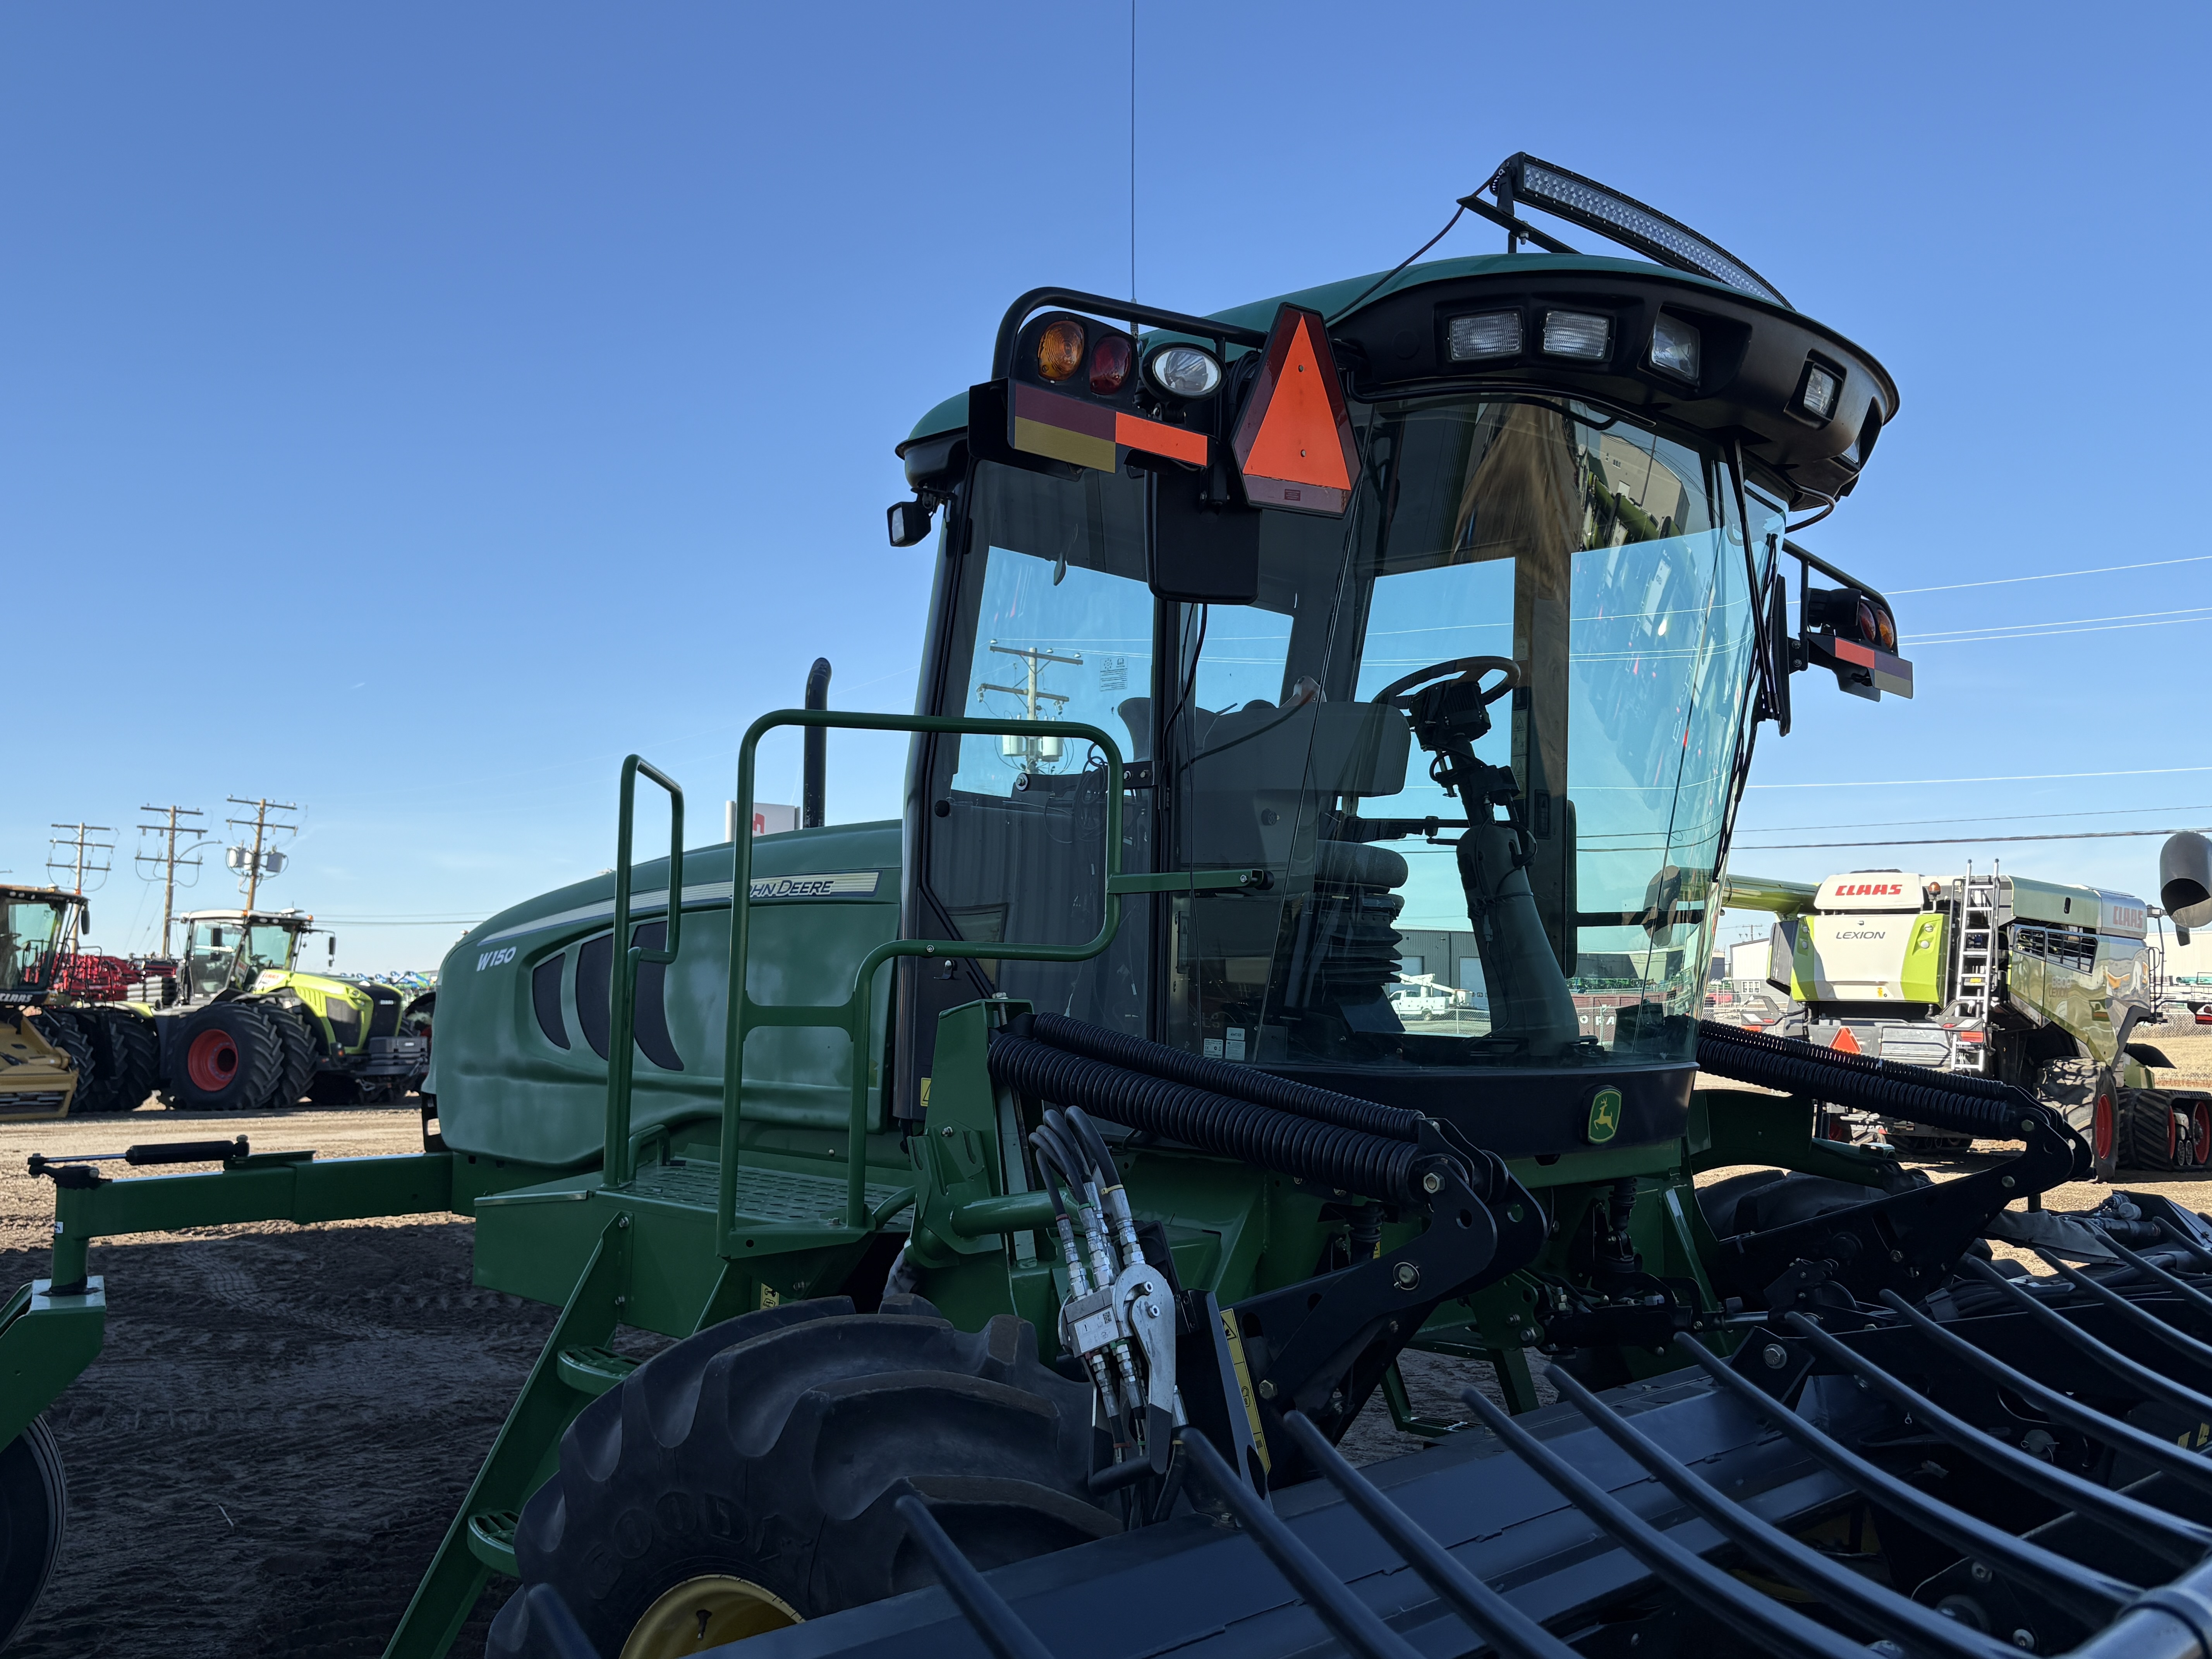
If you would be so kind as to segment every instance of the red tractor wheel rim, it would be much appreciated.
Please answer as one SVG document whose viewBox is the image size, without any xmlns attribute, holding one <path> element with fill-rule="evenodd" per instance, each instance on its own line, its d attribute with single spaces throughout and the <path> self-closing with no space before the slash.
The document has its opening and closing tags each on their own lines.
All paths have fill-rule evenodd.
<svg viewBox="0 0 2212 1659">
<path fill-rule="evenodd" d="M 194 1037 L 187 1048 L 186 1070 L 193 1085 L 203 1091 L 216 1092 L 226 1088 L 235 1079 L 240 1061 L 235 1042 L 228 1032 L 209 1030 Z"/>
<path fill-rule="evenodd" d="M 2175 1115 L 2169 1106 L 2164 1112 L 2166 1132 L 2165 1158 L 2168 1166 L 2173 1165 L 2179 1144 L 2179 1127 Z"/>
<path fill-rule="evenodd" d="M 2212 1105 L 2199 1102 L 2193 1106 L 2192 1113 L 2195 1132 L 2192 1146 L 2193 1163 L 2201 1168 L 2212 1164 Z"/>
<path fill-rule="evenodd" d="M 2095 1156 L 2100 1160 L 2111 1158 L 2114 1150 L 2115 1126 L 2110 1094 L 2100 1093 L 2095 1102 L 2093 1118 L 2093 1146 Z"/>
</svg>

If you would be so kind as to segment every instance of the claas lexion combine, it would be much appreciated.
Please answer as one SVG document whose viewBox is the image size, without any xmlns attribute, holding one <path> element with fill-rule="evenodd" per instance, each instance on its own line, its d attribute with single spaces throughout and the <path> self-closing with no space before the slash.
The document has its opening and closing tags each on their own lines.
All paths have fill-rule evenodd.
<svg viewBox="0 0 2212 1659">
<path fill-rule="evenodd" d="M 1730 878 L 1729 903 L 1778 913 L 1770 945 L 1769 983 L 1791 998 L 1803 1036 L 1825 1047 L 2008 1082 L 2034 1093 L 2089 1141 L 2098 1178 L 2110 1181 L 2122 1166 L 2148 1171 L 2195 1170 L 2212 1165 L 2212 1092 L 2158 1086 L 2157 1071 L 2172 1066 L 2162 1049 L 2133 1036 L 2144 1021 L 2156 1022 L 2162 994 L 2148 922 L 2163 915 L 2185 945 L 2191 927 L 2212 920 L 2212 906 L 2188 900 L 2212 851 L 2203 836 L 2187 830 L 2169 838 L 2160 856 L 2163 912 L 2132 894 L 1987 871 L 1936 878 L 1899 869 L 1850 871 L 1815 884 Z M 1829 1109 L 1824 1124 L 1845 1138 L 1867 1128 L 1904 1146 L 1955 1144 L 1964 1138 L 1909 1123 L 1868 1123 L 1868 1115 Z"/>
<path fill-rule="evenodd" d="M 97 1349 L 104 1310 L 94 1239 L 191 1222 L 453 1212 L 475 1218 L 476 1281 L 560 1307 L 558 1322 L 387 1650 L 441 1655 L 496 1577 L 491 1653 L 649 1659 L 752 1642 L 747 1654 L 2202 1654 L 2211 1630 L 2206 1227 L 2148 1196 L 2050 1222 L 2052 1276 L 1994 1266 L 1981 1237 L 1997 1212 L 2088 1169 L 2081 1137 L 2021 1090 L 1697 1023 L 1733 811 L 1761 721 L 1786 725 L 1790 675 L 1817 665 L 1863 692 L 1910 689 L 1881 596 L 1832 568 L 1790 626 L 1785 516 L 1851 490 L 1899 401 L 1881 365 L 1701 235 L 1590 180 L 1517 155 L 1466 204 L 1507 228 L 1504 255 L 1435 261 L 1201 318 L 1047 289 L 1008 310 L 987 380 L 930 413 L 901 449 L 915 496 L 890 510 L 896 545 L 941 527 L 917 714 L 785 710 L 755 722 L 738 757 L 741 822 L 763 735 L 785 727 L 912 734 L 903 817 L 684 852 L 682 791 L 642 759 L 625 764 L 615 870 L 490 919 L 445 964 L 434 1139 L 419 1156 L 336 1161 L 220 1144 L 139 1147 L 137 1163 L 223 1156 L 220 1171 L 111 1180 L 94 1162 L 39 1160 L 58 1186 L 54 1263 L 6 1311 L 9 1592 L 19 1612 L 58 1531 L 60 1472 L 38 1413 Z M 1940 1185 L 1812 1133 L 1817 1100 L 1964 1129 L 2015 1150 Z M 1404 934 L 1424 926 L 1471 938 L 1454 1017 L 1410 1029 L 1393 1011 Z M 1504 1405 L 1470 1392 L 1466 1422 L 1417 1413 L 1399 1364 L 1407 1348 L 1488 1361 Z M 1335 1443 L 1376 1397 L 1430 1451 L 1356 1473 Z M 632 845 L 638 780 L 669 796 L 669 857 L 640 863 Z M 1537 210 L 1642 257 L 1585 256 L 1523 216 Z M 674 1340 L 641 1364 L 616 1345 L 623 1327 Z M 1700 1194 L 1701 1170 L 1759 1169 Z"/>
</svg>

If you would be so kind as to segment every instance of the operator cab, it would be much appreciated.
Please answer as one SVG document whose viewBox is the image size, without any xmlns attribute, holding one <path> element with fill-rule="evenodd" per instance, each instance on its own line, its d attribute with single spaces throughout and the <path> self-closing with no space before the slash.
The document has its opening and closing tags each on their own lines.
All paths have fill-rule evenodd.
<svg viewBox="0 0 2212 1659">
<path fill-rule="evenodd" d="M 902 449 L 918 500 L 892 509 L 893 540 L 913 541 L 935 506 L 947 507 L 921 708 L 942 715 L 1091 724 L 1124 755 L 1123 870 L 1263 872 L 1240 890 L 1163 892 L 1127 901 L 1115 945 L 1090 961 L 908 964 L 900 990 L 901 1114 L 916 1116 L 937 1012 L 994 990 L 1121 1032 L 1448 1118 L 1498 1152 L 1556 1151 L 1600 1120 L 1593 1097 L 1619 1089 L 1625 1142 L 1680 1133 L 1729 830 L 1759 718 L 1787 723 L 1789 673 L 1815 663 L 1863 695 L 1911 690 L 1887 602 L 1861 582 L 1820 591 L 1793 636 L 1782 571 L 1786 516 L 1847 494 L 1899 399 L 1886 371 L 1698 237 L 1696 270 L 1552 252 L 1446 260 L 1198 319 L 1042 290 L 1018 302 L 1001 331 L 996 379 L 933 411 Z M 1018 735 L 918 739 L 909 780 L 908 936 L 1076 945 L 1099 928 L 1107 772 L 1095 743 Z M 1526 205 L 1545 164 L 1516 156 L 1505 194 Z M 1099 317 L 1156 325 L 1142 337 Z"/>
<path fill-rule="evenodd" d="M 293 967 L 298 938 L 313 919 L 301 912 L 247 913 L 234 910 L 191 913 L 179 919 L 186 924 L 185 953 L 179 969 L 180 999 L 186 1001 L 204 1000 L 233 986 L 247 988 L 262 971 L 284 971 Z"/>
<path fill-rule="evenodd" d="M 85 902 L 80 894 L 56 888 L 0 886 L 0 1001 L 20 1003 L 35 1001 L 53 988 L 59 960 L 76 948 L 74 941 L 82 929 Z"/>
</svg>

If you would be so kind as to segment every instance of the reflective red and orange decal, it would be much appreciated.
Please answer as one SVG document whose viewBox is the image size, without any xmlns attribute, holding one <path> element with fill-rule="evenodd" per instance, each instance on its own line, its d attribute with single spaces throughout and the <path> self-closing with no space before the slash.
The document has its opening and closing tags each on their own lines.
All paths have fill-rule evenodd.
<svg viewBox="0 0 2212 1659">
<path fill-rule="evenodd" d="M 1121 465 L 1125 450 L 1138 450 L 1202 466 L 1208 457 L 1206 434 L 1016 381 L 1012 386 L 1011 442 L 1015 448 L 1095 470 L 1113 471 Z"/>
</svg>

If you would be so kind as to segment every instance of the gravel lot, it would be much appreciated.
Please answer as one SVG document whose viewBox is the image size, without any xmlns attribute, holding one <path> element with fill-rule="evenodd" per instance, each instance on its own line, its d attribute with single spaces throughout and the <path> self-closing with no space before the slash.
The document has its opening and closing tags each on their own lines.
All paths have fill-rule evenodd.
<svg viewBox="0 0 2212 1659">
<path fill-rule="evenodd" d="M 52 1411 L 70 1480 L 71 1527 L 54 1580 L 9 1659 L 171 1659 L 181 1654 L 216 1659 L 375 1659 L 550 1327 L 554 1310 L 471 1286 L 468 1221 L 245 1225 L 149 1236 L 94 1246 L 91 1271 L 108 1276 L 110 1314 L 104 1352 Z M 141 1139 L 249 1136 L 258 1151 L 311 1146 L 328 1158 L 419 1150 L 419 1119 L 412 1109 L 307 1109 L 270 1115 L 195 1115 L 155 1109 L 51 1124 L 0 1125 L 0 1281 L 11 1287 L 46 1273 L 52 1188 L 22 1173 L 27 1152 L 116 1151 Z M 1404 1369 L 1417 1411 L 1463 1419 L 1456 1393 L 1469 1383 L 1496 1392 L 1486 1364 L 1413 1354 Z M 1395 1434 L 1378 1399 L 1350 1432 L 1346 1449 L 1361 1462 L 1419 1449 L 1422 1443 Z M 2192 1209 L 2212 1209 L 2212 1177 L 2124 1180 L 2169 1194 Z M 1923 1164 L 1938 1179 L 1984 1164 L 1994 1147 Z M 2052 1209 L 2090 1208 L 2104 1189 L 2078 1184 L 2048 1195 Z M 501 1590 L 495 1587 L 455 1652 L 475 1655 Z"/>
<path fill-rule="evenodd" d="M 555 1310 L 471 1286 L 467 1221 L 300 1225 L 276 1223 L 137 1237 L 92 1248 L 91 1272 L 108 1275 L 109 1316 L 102 1354 L 52 1409 L 70 1485 L 70 1527 L 58 1571 L 9 1659 L 378 1656 L 550 1327 Z M 154 1110 L 46 1124 L 0 1125 L 0 1279 L 11 1287 L 46 1273 L 53 1189 L 23 1174 L 27 1152 L 118 1151 L 137 1140 L 248 1136 L 257 1151 L 311 1146 L 327 1157 L 420 1151 L 420 1119 L 413 1110 L 306 1109 L 268 1116 Z M 478 1653 L 494 1601 L 489 1599 L 457 1651 Z"/>
</svg>

